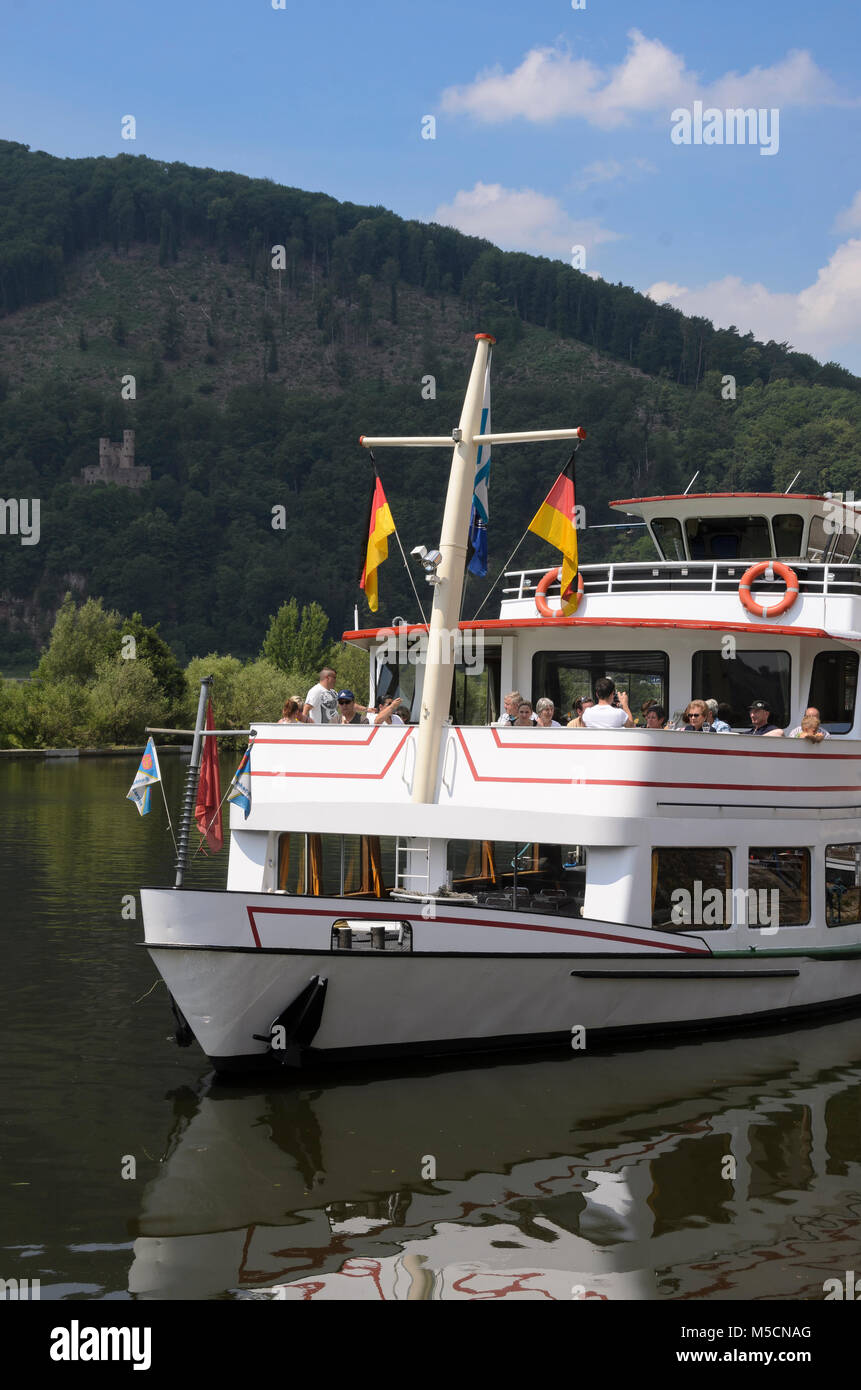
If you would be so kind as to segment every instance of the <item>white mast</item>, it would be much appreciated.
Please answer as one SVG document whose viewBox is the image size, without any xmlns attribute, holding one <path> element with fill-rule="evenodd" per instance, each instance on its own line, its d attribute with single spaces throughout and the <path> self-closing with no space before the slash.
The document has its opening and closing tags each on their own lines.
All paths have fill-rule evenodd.
<svg viewBox="0 0 861 1390">
<path fill-rule="evenodd" d="M 491 345 L 496 341 L 490 334 L 475 334 L 476 350 L 458 427 L 450 437 L 360 437 L 360 444 L 369 448 L 389 446 L 404 447 L 446 446 L 455 441 L 439 547 L 440 554 L 428 633 L 427 657 L 417 738 L 416 760 L 412 791 L 412 802 L 433 803 L 435 796 L 442 727 L 449 713 L 455 658 L 455 635 L 458 631 L 478 445 L 482 442 L 519 442 L 586 437 L 582 428 L 479 436 L 485 379 Z"/>
<path fill-rule="evenodd" d="M 493 338 L 486 334 L 477 334 L 475 355 L 459 422 L 460 440 L 454 447 L 439 547 L 442 557 L 436 572 L 439 582 L 435 587 L 428 632 L 427 660 L 424 678 L 412 794 L 413 802 L 430 802 L 434 800 L 442 725 L 449 713 L 454 667 L 454 635 L 458 628 L 466 562 L 469 525 L 478 447 L 474 439 L 480 429 L 486 370 Z"/>
</svg>

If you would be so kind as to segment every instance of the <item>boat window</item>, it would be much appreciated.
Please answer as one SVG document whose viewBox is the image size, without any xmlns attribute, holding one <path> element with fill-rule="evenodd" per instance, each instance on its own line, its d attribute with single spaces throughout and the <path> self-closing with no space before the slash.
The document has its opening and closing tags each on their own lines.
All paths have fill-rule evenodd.
<svg viewBox="0 0 861 1390">
<path fill-rule="evenodd" d="M 652 901 L 652 925 L 666 930 L 705 929 L 725 929 L 732 924 L 732 856 L 729 849 L 696 847 L 692 848 L 657 848 L 652 851 L 651 897 Z"/>
<path fill-rule="evenodd" d="M 770 557 L 772 553 L 772 543 L 767 519 L 763 516 L 749 517 L 693 517 L 685 520 L 685 529 L 691 560 L 714 560 L 761 559 Z"/>
<path fill-rule="evenodd" d="M 770 702 L 770 723 L 782 728 L 788 724 L 791 665 L 790 655 L 784 651 L 751 650 L 736 647 L 732 659 L 726 659 L 723 649 L 696 651 L 692 657 L 691 698 L 713 699 L 730 706 L 731 714 L 728 721 L 733 729 L 750 728 L 749 706 L 756 699 Z"/>
<path fill-rule="evenodd" d="M 858 541 L 858 533 L 853 527 L 839 532 L 829 559 L 830 564 L 845 564 L 850 562 Z"/>
<path fill-rule="evenodd" d="M 844 651 L 821 651 L 815 656 L 812 671 L 808 704 L 819 710 L 821 723 L 831 734 L 846 734 L 853 728 L 859 664 L 858 652 Z"/>
<path fill-rule="evenodd" d="M 802 516 L 794 514 L 772 515 L 772 527 L 775 545 L 775 555 L 779 558 L 787 559 L 800 558 L 802 553 L 801 549 L 804 524 Z"/>
<path fill-rule="evenodd" d="M 447 865 L 453 892 L 472 896 L 475 906 L 506 910 L 532 911 L 578 917 L 585 898 L 586 850 L 581 846 L 517 841 L 453 840 L 448 843 Z"/>
<path fill-rule="evenodd" d="M 394 886 L 395 866 L 395 839 L 391 837 L 308 834 L 293 832 L 279 835 L 277 888 L 287 893 L 306 896 L 384 896 Z"/>
<path fill-rule="evenodd" d="M 501 713 L 500 689 L 501 671 L 501 649 L 497 646 L 490 648 L 484 645 L 484 632 L 464 632 L 462 652 L 464 661 L 455 665 L 450 712 L 453 722 L 460 725 L 486 725 L 494 722 Z"/>
<path fill-rule="evenodd" d="M 631 709 L 635 716 L 646 699 L 652 699 L 667 708 L 669 662 L 666 653 L 659 651 L 539 651 L 533 658 L 532 691 L 533 703 L 543 695 L 553 700 L 560 724 L 571 718 L 575 701 L 580 697 L 593 694 L 596 681 L 605 676 L 611 677 L 619 690 L 627 692 Z"/>
<path fill-rule="evenodd" d="M 415 695 L 416 655 L 416 640 L 392 636 L 384 644 L 384 660 L 378 660 L 376 680 L 376 699 L 378 704 L 385 698 L 400 696 L 403 704 L 399 712 L 406 722 L 412 722 L 413 716 L 412 711 Z M 409 659 L 412 651 L 414 660 Z"/>
<path fill-rule="evenodd" d="M 680 520 L 675 517 L 654 518 L 651 523 L 652 532 L 661 557 L 670 561 L 680 561 L 687 558 L 685 551 Z"/>
<path fill-rule="evenodd" d="M 834 534 L 823 515 L 816 515 L 811 518 L 806 559 L 813 563 L 823 563 L 826 555 L 832 543 Z"/>
<path fill-rule="evenodd" d="M 810 920 L 810 851 L 805 848 L 753 848 L 749 849 L 748 887 L 757 893 L 758 920 L 751 925 L 787 926 L 808 924 Z"/>
<path fill-rule="evenodd" d="M 861 923 L 861 843 L 826 845 L 825 857 L 826 878 L 826 924 L 830 927 Z"/>
</svg>

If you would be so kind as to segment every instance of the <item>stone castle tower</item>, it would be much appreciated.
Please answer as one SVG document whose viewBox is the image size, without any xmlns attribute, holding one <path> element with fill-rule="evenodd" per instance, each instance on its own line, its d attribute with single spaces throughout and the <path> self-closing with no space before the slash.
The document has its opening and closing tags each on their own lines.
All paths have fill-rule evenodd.
<svg viewBox="0 0 861 1390">
<path fill-rule="evenodd" d="M 139 488 L 151 480 L 151 471 L 149 467 L 135 465 L 134 458 L 135 454 L 134 431 L 126 428 L 123 432 L 123 444 L 113 444 L 107 436 L 99 439 L 99 464 L 82 468 L 82 480 L 84 484 L 108 483 L 135 489 Z"/>
</svg>

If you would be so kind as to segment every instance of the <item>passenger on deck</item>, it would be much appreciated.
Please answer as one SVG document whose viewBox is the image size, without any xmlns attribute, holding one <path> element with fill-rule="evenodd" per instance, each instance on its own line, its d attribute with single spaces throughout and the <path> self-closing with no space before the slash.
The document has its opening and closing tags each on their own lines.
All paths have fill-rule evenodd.
<svg viewBox="0 0 861 1390">
<path fill-rule="evenodd" d="M 638 726 L 645 727 L 647 714 L 650 709 L 656 706 L 657 702 L 653 699 L 647 699 L 642 702 L 640 715 L 636 722 Z"/>
<path fill-rule="evenodd" d="M 341 723 L 335 691 L 336 673 L 332 668 L 325 668 L 321 671 L 318 683 L 310 689 L 306 696 L 302 716 L 304 721 L 325 725 Z"/>
<path fill-rule="evenodd" d="M 707 708 L 705 701 L 696 699 L 690 701 L 683 715 L 684 722 L 683 731 L 688 732 L 712 732 L 711 726 L 706 720 Z"/>
<path fill-rule="evenodd" d="M 393 725 L 404 725 L 404 719 L 396 712 L 403 704 L 401 697 L 395 696 L 383 702 L 376 713 L 369 709 L 368 713 L 369 717 L 368 722 L 378 725 L 384 724 Z"/>
<path fill-rule="evenodd" d="M 547 697 L 542 697 L 537 702 L 535 709 L 538 727 L 548 727 L 561 728 L 561 723 L 553 718 L 555 710 L 554 702 Z"/>
<path fill-rule="evenodd" d="M 357 708 L 353 691 L 345 690 L 338 691 L 338 705 L 341 724 L 368 724 L 368 717 Z"/>
<path fill-rule="evenodd" d="M 299 700 L 294 697 L 287 700 L 283 705 L 281 718 L 276 722 L 283 724 L 302 722 L 301 707 Z"/>
<path fill-rule="evenodd" d="M 706 712 L 706 723 L 708 723 L 712 731 L 718 733 L 727 733 L 731 732 L 730 726 L 725 720 L 720 717 L 718 703 L 714 698 L 705 700 Z"/>
<path fill-rule="evenodd" d="M 592 698 L 587 696 L 579 698 L 575 701 L 573 718 L 567 724 L 567 728 L 585 728 L 583 721 L 583 715 L 587 709 L 591 708 L 594 704 Z"/>
<path fill-rule="evenodd" d="M 583 712 L 583 724 L 585 728 L 610 730 L 625 727 L 634 727 L 634 721 L 631 716 L 627 693 L 623 692 L 616 693 L 614 682 L 608 677 L 598 679 L 595 686 L 596 704 Z"/>
<path fill-rule="evenodd" d="M 513 727 L 522 728 L 530 728 L 534 727 L 534 717 L 532 704 L 528 701 L 522 701 L 519 705 L 516 718 Z"/>
<path fill-rule="evenodd" d="M 770 722 L 770 707 L 768 703 L 762 700 L 753 702 L 749 708 L 752 723 L 750 728 L 746 729 L 746 733 L 765 736 L 784 737 L 784 731 Z"/>
<path fill-rule="evenodd" d="M 504 697 L 504 712 L 495 722 L 494 727 L 510 727 L 515 723 L 519 706 L 523 698 L 518 690 L 514 690 Z"/>
<path fill-rule="evenodd" d="M 802 733 L 804 726 L 804 720 L 809 717 L 814 717 L 819 725 L 817 732 L 818 736 L 811 741 L 820 741 L 831 737 L 830 733 L 826 730 L 822 728 L 819 722 L 821 718 L 819 709 L 811 706 L 806 709 L 801 724 L 792 730 L 787 736 L 793 738 L 806 737 L 810 739 L 812 735 Z"/>
<path fill-rule="evenodd" d="M 666 728 L 667 718 L 666 712 L 663 706 L 652 704 L 646 709 L 645 716 L 645 727 L 648 729 L 662 729 Z"/>
<path fill-rule="evenodd" d="M 829 733 L 822 729 L 818 716 L 808 711 L 804 716 L 798 730 L 791 733 L 789 737 L 795 737 L 816 743 L 830 737 Z"/>
</svg>

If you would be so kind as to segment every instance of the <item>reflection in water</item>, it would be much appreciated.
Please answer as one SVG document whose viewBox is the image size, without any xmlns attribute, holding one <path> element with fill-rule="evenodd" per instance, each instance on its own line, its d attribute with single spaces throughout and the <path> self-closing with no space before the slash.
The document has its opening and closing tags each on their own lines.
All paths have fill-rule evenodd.
<svg viewBox="0 0 861 1390">
<path fill-rule="evenodd" d="M 828 1273 L 852 1267 L 861 1227 L 861 1027 L 854 1019 L 785 1033 L 662 1047 L 634 1053 L 545 1059 L 294 1087 L 262 1094 L 220 1087 L 175 1095 L 175 1125 L 161 1172 L 144 1193 L 128 1287 L 137 1297 L 202 1298 L 224 1292 L 289 1299 L 540 1298 L 821 1298 Z"/>
</svg>

